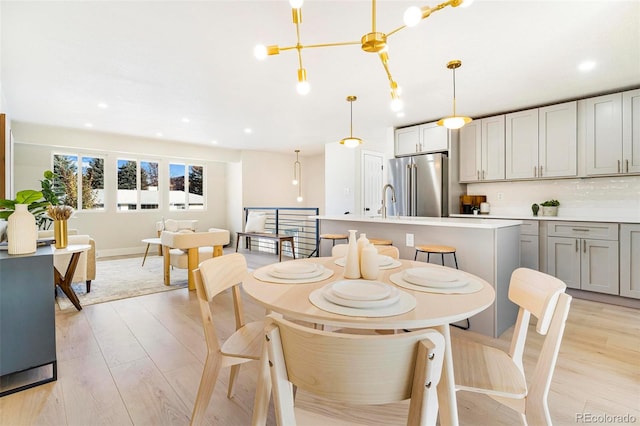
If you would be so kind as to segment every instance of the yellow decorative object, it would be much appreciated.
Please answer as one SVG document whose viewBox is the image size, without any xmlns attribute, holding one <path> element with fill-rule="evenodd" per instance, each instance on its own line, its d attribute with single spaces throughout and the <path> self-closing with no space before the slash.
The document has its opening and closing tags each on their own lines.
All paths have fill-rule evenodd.
<svg viewBox="0 0 640 426">
<path fill-rule="evenodd" d="M 68 237 L 67 220 L 54 220 L 54 231 L 55 247 L 59 249 L 67 247 L 68 243 Z"/>
</svg>

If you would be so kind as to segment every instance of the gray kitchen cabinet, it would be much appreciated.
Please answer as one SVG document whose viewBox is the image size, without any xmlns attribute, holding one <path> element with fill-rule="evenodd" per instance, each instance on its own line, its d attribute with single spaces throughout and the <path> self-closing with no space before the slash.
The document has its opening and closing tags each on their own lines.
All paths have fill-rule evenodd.
<svg viewBox="0 0 640 426">
<path fill-rule="evenodd" d="M 636 298 L 640 299 L 640 224 L 620 224 L 620 296 Z"/>
<path fill-rule="evenodd" d="M 44 378 L 34 383 L 23 384 L 16 388 L 2 389 L 0 396 L 56 380 L 57 376 L 55 329 L 53 255 L 50 247 L 41 247 L 33 255 L 8 255 L 6 251 L 0 252 L 0 376 L 6 376 L 15 373 L 51 365 L 51 377 Z"/>
<path fill-rule="evenodd" d="M 411 155 L 423 153 L 448 151 L 449 147 L 449 133 L 448 129 L 442 126 L 438 126 L 436 122 L 433 122 L 404 128 L 396 129 L 395 134 L 395 156 Z"/>
<path fill-rule="evenodd" d="M 506 115 L 506 135 L 505 139 L 506 147 L 506 179 L 523 179 L 569 177 L 577 175 L 577 102 L 573 101 L 555 105 L 512 113 Z"/>
<path fill-rule="evenodd" d="M 459 182 L 473 182 L 505 179 L 505 114 L 473 121 L 459 130 Z"/>
<path fill-rule="evenodd" d="M 547 252 L 547 272 L 563 280 L 569 288 L 573 288 L 603 293 L 619 295 L 619 261 L 618 224 L 583 222 L 558 222 L 548 223 Z"/>
<path fill-rule="evenodd" d="M 521 253 L 520 266 L 536 270 L 539 270 L 539 233 L 538 231 L 539 225 L 538 221 L 532 220 L 523 220 L 523 222 L 520 226 L 520 248 Z"/>
<path fill-rule="evenodd" d="M 585 120 L 586 130 L 586 175 L 614 175 L 640 172 L 640 109 L 640 89 L 591 98 L 585 100 L 586 116 Z"/>
</svg>

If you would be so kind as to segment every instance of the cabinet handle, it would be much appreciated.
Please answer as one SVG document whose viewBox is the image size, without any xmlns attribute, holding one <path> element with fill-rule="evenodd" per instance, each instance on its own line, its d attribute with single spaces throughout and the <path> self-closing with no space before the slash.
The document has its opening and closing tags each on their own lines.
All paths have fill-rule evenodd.
<svg viewBox="0 0 640 426">
<path fill-rule="evenodd" d="M 585 232 L 589 232 L 589 229 L 579 228 L 572 228 L 572 231 L 578 231 Z"/>
<path fill-rule="evenodd" d="M 419 146 L 420 145 L 416 144 L 416 152 L 419 152 Z"/>
<path fill-rule="evenodd" d="M 477 170 L 477 180 L 480 180 L 480 172 L 481 171 Z"/>
<path fill-rule="evenodd" d="M 617 172 L 619 173 L 621 172 L 620 168 L 621 164 L 620 165 L 620 160 L 617 160 Z"/>
<path fill-rule="evenodd" d="M 539 174 L 541 178 L 543 175 L 543 166 L 541 165 L 539 166 L 540 170 L 540 173 Z"/>
<path fill-rule="evenodd" d="M 576 238 L 575 243 L 576 246 L 575 249 L 577 253 L 579 250 L 579 240 L 577 239 Z"/>
<path fill-rule="evenodd" d="M 533 167 L 534 173 L 534 177 L 537 177 L 537 167 L 535 166 Z"/>
<path fill-rule="evenodd" d="M 482 170 L 482 180 L 485 180 L 485 172 L 486 171 Z"/>
<path fill-rule="evenodd" d="M 629 161 L 627 158 L 625 161 L 625 170 L 626 168 L 625 172 L 628 173 L 629 171 Z"/>
<path fill-rule="evenodd" d="M 583 246 L 583 253 L 586 253 L 586 240 L 582 240 Z"/>
</svg>

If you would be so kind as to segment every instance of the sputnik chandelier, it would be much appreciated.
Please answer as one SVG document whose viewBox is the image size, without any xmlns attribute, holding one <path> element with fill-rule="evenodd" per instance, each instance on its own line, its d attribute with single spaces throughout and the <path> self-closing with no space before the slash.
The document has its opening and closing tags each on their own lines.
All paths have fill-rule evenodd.
<svg viewBox="0 0 640 426">
<path fill-rule="evenodd" d="M 300 27 L 302 20 L 302 7 L 304 0 L 289 0 L 292 10 L 292 20 L 296 28 L 297 41 L 295 45 L 283 47 L 276 45 L 265 46 L 261 45 L 256 46 L 254 50 L 255 56 L 259 59 L 263 59 L 269 56 L 278 54 L 282 51 L 296 50 L 298 58 L 298 79 L 297 90 L 299 94 L 304 95 L 308 93 L 310 89 L 306 70 L 302 63 L 302 49 L 351 45 L 360 45 L 364 52 L 377 53 L 380 59 L 389 80 L 391 99 L 391 110 L 396 111 L 402 110 L 403 106 L 400 96 L 400 89 L 397 82 L 393 79 L 389 66 L 389 58 L 387 41 L 390 36 L 405 28 L 417 25 L 421 20 L 425 19 L 435 12 L 448 6 L 455 7 L 462 5 L 467 6 L 474 0 L 448 0 L 434 7 L 425 6 L 421 8 L 414 6 L 406 10 L 404 14 L 404 25 L 397 28 L 387 33 L 378 32 L 376 28 L 376 0 L 372 0 L 372 25 L 371 32 L 364 34 L 359 41 L 352 41 L 305 45 L 301 44 Z"/>
</svg>

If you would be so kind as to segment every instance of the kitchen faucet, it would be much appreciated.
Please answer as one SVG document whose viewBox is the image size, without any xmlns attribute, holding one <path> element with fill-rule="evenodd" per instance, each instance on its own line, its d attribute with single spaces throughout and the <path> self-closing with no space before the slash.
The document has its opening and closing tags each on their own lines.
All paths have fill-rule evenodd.
<svg viewBox="0 0 640 426">
<path fill-rule="evenodd" d="M 382 194 L 382 205 L 380 211 L 382 215 L 382 218 L 387 218 L 387 214 L 386 199 L 385 194 L 386 196 L 386 191 L 389 187 L 391 190 L 391 202 L 396 203 L 395 189 L 394 189 L 393 185 L 389 184 L 387 184 L 383 187 Z"/>
</svg>

